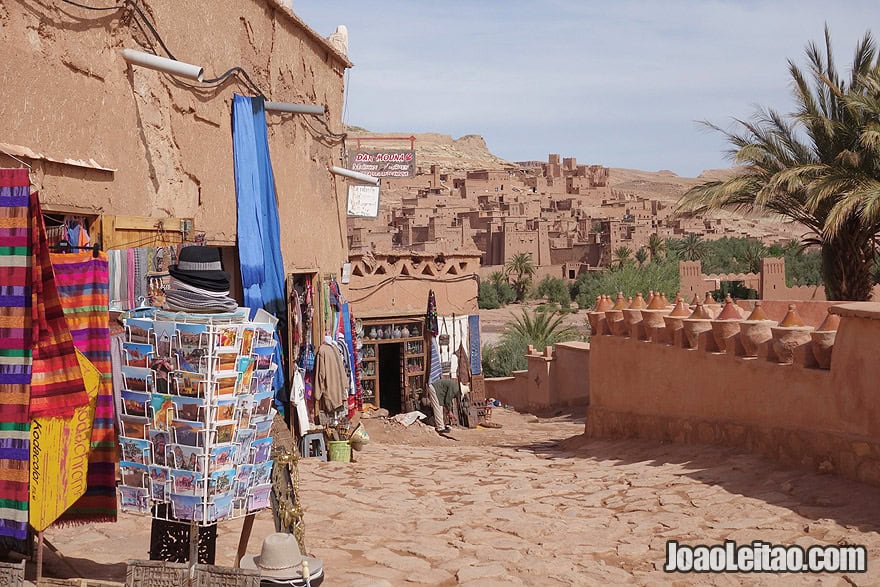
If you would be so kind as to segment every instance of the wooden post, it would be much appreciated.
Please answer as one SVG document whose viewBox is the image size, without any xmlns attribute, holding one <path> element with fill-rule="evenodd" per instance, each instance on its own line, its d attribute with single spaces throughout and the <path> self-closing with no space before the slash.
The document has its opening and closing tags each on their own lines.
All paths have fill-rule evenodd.
<svg viewBox="0 0 880 587">
<path fill-rule="evenodd" d="M 246 553 L 247 547 L 255 519 L 256 513 L 251 513 L 246 516 L 244 520 L 241 533 L 235 561 L 234 568 L 240 568 L 240 561 Z"/>
<path fill-rule="evenodd" d="M 42 579 L 43 557 L 44 535 L 42 530 L 37 533 L 36 573 L 36 578 L 37 584 Z"/>
</svg>

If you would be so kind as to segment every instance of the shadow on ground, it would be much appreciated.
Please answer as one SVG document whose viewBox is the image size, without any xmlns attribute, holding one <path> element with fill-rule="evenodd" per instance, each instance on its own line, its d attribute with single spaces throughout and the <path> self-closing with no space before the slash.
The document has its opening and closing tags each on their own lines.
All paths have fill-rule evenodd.
<svg viewBox="0 0 880 587">
<path fill-rule="evenodd" d="M 758 499 L 790 510 L 810 520 L 831 519 L 842 525 L 857 528 L 861 531 L 880 531 L 880 503 L 877 499 L 877 488 L 837 476 L 819 474 L 808 470 L 791 468 L 765 458 L 733 449 L 709 445 L 688 445 L 636 439 L 604 440 L 577 435 L 566 439 L 516 445 L 507 443 L 506 448 L 528 451 L 549 459 L 564 459 L 579 458 L 624 465 L 636 463 L 649 466 L 661 466 L 667 464 L 681 464 L 682 475 L 708 485 L 716 485 L 730 493 Z"/>
</svg>

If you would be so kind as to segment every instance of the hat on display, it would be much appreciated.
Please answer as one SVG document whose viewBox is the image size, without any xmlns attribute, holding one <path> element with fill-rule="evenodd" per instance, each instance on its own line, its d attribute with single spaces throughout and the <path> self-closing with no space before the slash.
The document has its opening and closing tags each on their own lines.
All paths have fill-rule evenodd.
<svg viewBox="0 0 880 587">
<path fill-rule="evenodd" d="M 222 270 L 220 251 L 216 247 L 196 246 L 188 246 L 181 249 L 179 253 L 178 263 L 169 267 L 169 272 L 172 277 L 184 283 L 211 291 L 223 291 L 229 289 L 229 274 Z"/>
<path fill-rule="evenodd" d="M 240 568 L 260 570 L 262 580 L 282 582 L 295 585 L 302 584 L 302 563 L 307 561 L 309 572 L 309 580 L 314 583 L 318 579 L 323 577 L 323 565 L 320 559 L 303 556 L 296 539 L 292 534 L 284 533 L 274 533 L 267 536 L 263 541 L 259 555 L 247 555 L 241 559 Z"/>
</svg>

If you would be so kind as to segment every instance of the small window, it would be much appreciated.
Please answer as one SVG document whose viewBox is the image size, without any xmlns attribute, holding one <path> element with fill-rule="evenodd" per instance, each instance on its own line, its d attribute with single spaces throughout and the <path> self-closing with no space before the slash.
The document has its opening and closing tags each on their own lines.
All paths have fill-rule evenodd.
<svg viewBox="0 0 880 587">
<path fill-rule="evenodd" d="M 576 277 L 575 272 L 576 274 L 575 270 L 571 269 L 568 271 L 568 275 L 569 279 L 575 279 Z"/>
</svg>

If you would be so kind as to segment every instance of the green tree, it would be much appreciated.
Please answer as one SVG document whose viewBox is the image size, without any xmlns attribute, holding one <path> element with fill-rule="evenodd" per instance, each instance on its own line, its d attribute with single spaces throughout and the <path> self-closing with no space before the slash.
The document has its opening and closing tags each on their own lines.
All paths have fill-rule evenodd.
<svg viewBox="0 0 880 587">
<path fill-rule="evenodd" d="M 502 335 L 502 340 L 526 342 L 526 346 L 530 345 L 534 346 L 536 350 L 541 351 L 548 346 L 577 338 L 577 333 L 574 328 L 563 324 L 564 316 L 553 312 L 528 311 L 524 309 L 521 315 L 516 317 L 505 325 Z"/>
<path fill-rule="evenodd" d="M 491 283 L 480 283 L 478 289 L 478 307 L 481 309 L 496 309 L 502 306 L 498 297 L 498 289 Z"/>
<path fill-rule="evenodd" d="M 635 254 L 635 259 L 637 262 L 639 267 L 642 267 L 649 258 L 649 253 L 644 247 L 640 247 Z"/>
<path fill-rule="evenodd" d="M 769 256 L 768 250 L 760 241 L 754 240 L 749 240 L 744 249 L 741 261 L 745 264 L 748 272 L 755 273 L 759 273 L 761 269 L 761 261 L 764 257 Z"/>
<path fill-rule="evenodd" d="M 523 301 L 526 297 L 533 277 L 536 269 L 531 254 L 525 253 L 520 253 L 513 256 L 507 263 L 505 267 L 505 271 L 508 276 L 515 274 L 512 284 L 516 292 L 516 297 L 517 301 Z"/>
<path fill-rule="evenodd" d="M 702 237 L 694 233 L 688 233 L 685 238 L 680 240 L 675 243 L 676 251 L 678 255 L 682 260 L 689 261 L 694 261 L 701 260 L 706 256 L 707 250 L 706 244 L 702 239 Z"/>
<path fill-rule="evenodd" d="M 650 254 L 651 262 L 656 261 L 661 259 L 667 250 L 667 241 L 662 238 L 659 234 L 655 233 L 649 236 L 649 240 L 647 245 L 647 249 Z"/>
<path fill-rule="evenodd" d="M 611 265 L 614 267 L 621 268 L 630 261 L 632 254 L 632 250 L 625 246 L 620 246 L 613 251 Z"/>
<path fill-rule="evenodd" d="M 571 298 L 568 286 L 564 280 L 558 277 L 546 276 L 539 283 L 536 290 L 537 296 L 546 298 L 548 302 L 556 304 L 561 308 L 568 309 L 571 303 Z"/>
<path fill-rule="evenodd" d="M 832 54 L 830 36 L 826 26 L 824 48 L 811 43 L 807 46 L 808 69 L 806 73 L 789 60 L 789 72 L 793 83 L 796 111 L 787 117 L 771 109 L 760 109 L 750 121 L 736 120 L 740 130 L 732 132 L 707 123 L 712 128 L 725 135 L 732 148 L 733 160 L 743 168 L 741 173 L 724 181 L 709 182 L 691 189 L 679 200 L 678 211 L 686 213 L 723 208 L 774 213 L 802 224 L 810 231 L 801 243 L 819 245 L 822 257 L 822 270 L 828 298 L 842 300 L 865 300 L 870 294 L 872 279 L 871 273 L 880 221 L 880 129 L 878 122 L 880 87 L 880 65 L 874 41 L 868 32 L 858 44 L 848 80 L 838 74 Z"/>
<path fill-rule="evenodd" d="M 680 283 L 678 264 L 677 260 L 671 259 L 653 263 L 649 263 L 640 269 L 633 264 L 628 264 L 620 269 L 587 272 L 581 275 L 576 282 L 576 300 L 580 308 L 593 307 L 597 295 L 606 294 L 614 294 L 619 291 L 623 292 L 625 296 L 634 296 L 639 292 L 645 293 L 651 290 L 665 293 L 670 300 L 674 299 L 674 295 L 679 291 Z"/>
<path fill-rule="evenodd" d="M 502 271 L 496 271 L 491 273 L 488 280 L 496 289 L 501 287 L 504 284 L 509 284 L 508 276 Z"/>
</svg>

